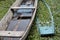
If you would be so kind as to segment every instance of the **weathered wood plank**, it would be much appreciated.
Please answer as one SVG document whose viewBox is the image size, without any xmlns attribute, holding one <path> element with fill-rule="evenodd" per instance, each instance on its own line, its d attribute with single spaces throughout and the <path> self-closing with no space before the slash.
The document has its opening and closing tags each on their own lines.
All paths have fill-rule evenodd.
<svg viewBox="0 0 60 40">
<path fill-rule="evenodd" d="M 24 8 L 22 9 L 27 8 L 34 9 L 36 7 L 11 7 L 11 9 L 19 9 Z"/>
<path fill-rule="evenodd" d="M 21 37 L 23 35 L 24 31 L 0 31 L 0 36 L 3 37 Z"/>
</svg>

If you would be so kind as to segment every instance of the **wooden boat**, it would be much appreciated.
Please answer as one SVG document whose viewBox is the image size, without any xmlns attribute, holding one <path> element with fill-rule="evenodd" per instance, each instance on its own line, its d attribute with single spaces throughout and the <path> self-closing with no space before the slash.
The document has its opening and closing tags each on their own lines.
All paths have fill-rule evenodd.
<svg viewBox="0 0 60 40">
<path fill-rule="evenodd" d="M 14 4 L 11 6 L 6 14 L 0 22 L 0 34 L 1 40 L 25 40 L 25 39 L 27 36 L 31 27 L 33 21 L 36 13 L 37 5 L 38 0 L 16 0 Z"/>
</svg>

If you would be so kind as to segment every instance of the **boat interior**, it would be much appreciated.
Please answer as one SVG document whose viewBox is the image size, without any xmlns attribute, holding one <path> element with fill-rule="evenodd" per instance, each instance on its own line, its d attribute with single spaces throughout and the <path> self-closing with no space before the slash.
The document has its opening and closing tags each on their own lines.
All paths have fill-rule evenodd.
<svg viewBox="0 0 60 40">
<path fill-rule="evenodd" d="M 21 5 L 19 7 L 22 7 L 22 8 L 19 8 L 17 7 L 15 10 L 13 8 L 11 10 L 13 14 L 13 16 L 11 22 L 9 24 L 8 28 L 6 29 L 7 31 L 13 31 L 13 29 L 15 29 L 14 27 L 15 27 L 17 24 L 18 28 L 15 31 L 25 31 L 28 25 L 29 24 L 34 12 L 34 8 L 32 8 L 34 5 L 31 4 L 30 2 L 30 5 L 32 5 L 31 8 L 23 8 L 26 7 L 27 4 L 24 3 L 31 1 L 31 0 L 28 0 L 26 1 L 26 0 L 22 1 Z M 18 26 L 18 22 L 20 22 Z M 22 6 L 23 5 L 23 7 Z M 33 3 L 34 3 L 34 2 Z M 30 6 L 29 6 L 30 7 Z"/>
<path fill-rule="evenodd" d="M 0 40 L 19 40 L 22 36 L 28 27 L 28 25 L 29 25 L 34 13 L 35 9 L 34 5 L 35 1 L 36 0 L 23 0 L 20 5 L 17 6 L 19 7 L 12 7 L 11 10 L 13 14 L 13 16 L 11 20 L 8 24 L 8 26 L 5 31 L 0 31 L 1 33 L 0 32 L 1 35 L 0 36 L 4 37 Z M 5 34 L 2 33 L 6 32 L 5 33 Z M 16 31 L 18 32 L 15 32 Z M 16 35 L 13 35 L 14 34 Z"/>
<path fill-rule="evenodd" d="M 34 5 L 34 0 L 26 0 L 22 1 L 21 5 L 18 6 L 24 5 L 31 6 L 29 5 Z"/>
</svg>

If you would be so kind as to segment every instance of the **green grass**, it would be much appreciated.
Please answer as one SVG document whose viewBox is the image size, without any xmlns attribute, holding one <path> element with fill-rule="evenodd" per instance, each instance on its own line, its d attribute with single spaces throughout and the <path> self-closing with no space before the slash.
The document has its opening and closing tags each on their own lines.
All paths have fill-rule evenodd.
<svg viewBox="0 0 60 40">
<path fill-rule="evenodd" d="M 27 36 L 27 40 L 60 40 L 60 1 L 58 0 L 46 0 L 46 1 L 50 6 L 54 17 L 55 27 L 56 28 L 55 32 L 55 36 L 49 37 L 40 37 L 40 36 L 35 25 L 37 24 L 35 24 L 33 25 L 30 32 L 28 38 Z M 40 22 L 49 22 L 51 20 L 49 14 L 48 10 L 47 9 L 43 3 L 39 0 L 38 5 L 37 15 L 36 16 L 38 15 L 38 17 L 40 20 Z M 35 20 L 34 24 L 36 22 Z"/>
<path fill-rule="evenodd" d="M 15 0 L 0 0 L 0 20 L 1 20 L 8 10 L 9 8 Z"/>
<path fill-rule="evenodd" d="M 48 37 L 40 37 L 39 33 L 38 33 L 36 25 L 36 21 L 34 21 L 34 22 L 28 36 L 26 40 L 60 40 L 60 0 L 46 0 L 46 2 L 50 5 L 54 18 L 55 25 L 56 31 L 55 32 L 56 36 Z M 41 22 L 50 22 L 51 19 L 50 18 L 49 13 L 47 9 L 43 3 L 39 0 L 38 5 L 38 9 L 36 14 L 37 14 L 39 19 L 40 19 Z M 15 0 L 0 0 L 0 20 L 1 20 L 8 10 L 9 8 Z"/>
</svg>

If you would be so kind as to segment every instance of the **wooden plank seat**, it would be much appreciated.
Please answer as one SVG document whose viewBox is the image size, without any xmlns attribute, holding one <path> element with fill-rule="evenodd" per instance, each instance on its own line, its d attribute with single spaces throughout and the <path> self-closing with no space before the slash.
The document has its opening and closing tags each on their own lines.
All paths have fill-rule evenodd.
<svg viewBox="0 0 60 40">
<path fill-rule="evenodd" d="M 13 7 L 14 9 L 13 9 L 13 12 L 15 8 L 17 9 L 16 12 L 14 12 L 14 15 L 13 15 L 15 18 L 17 16 L 20 15 L 20 17 L 32 17 L 33 9 L 29 9 L 30 7 L 22 7 L 23 9 L 21 9 L 21 7 Z M 28 8 L 28 9 L 24 9 L 24 8 Z M 32 7 L 31 8 L 32 8 Z M 33 7 L 34 8 L 34 7 Z M 20 9 L 19 8 L 20 8 Z"/>
<path fill-rule="evenodd" d="M 21 37 L 23 35 L 24 31 L 0 31 L 0 36 L 3 37 Z"/>
<path fill-rule="evenodd" d="M 11 9 L 27 9 L 25 8 L 30 9 L 35 9 L 35 7 L 11 7 Z"/>
</svg>

